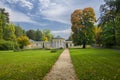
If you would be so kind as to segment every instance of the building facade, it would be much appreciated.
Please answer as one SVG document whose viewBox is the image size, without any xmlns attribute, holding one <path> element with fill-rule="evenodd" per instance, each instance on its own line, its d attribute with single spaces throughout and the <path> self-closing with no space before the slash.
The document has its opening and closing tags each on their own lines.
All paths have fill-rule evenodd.
<svg viewBox="0 0 120 80">
<path fill-rule="evenodd" d="M 66 41 L 65 39 L 58 36 L 54 38 L 53 37 L 52 41 L 46 41 L 48 42 L 44 41 L 36 41 L 30 40 L 31 44 L 25 47 L 26 48 L 30 48 L 28 49 L 32 48 L 30 49 L 37 48 L 49 48 L 47 49 L 56 48 L 69 48 L 74 46 L 75 45 L 71 42 L 73 41 Z"/>
</svg>

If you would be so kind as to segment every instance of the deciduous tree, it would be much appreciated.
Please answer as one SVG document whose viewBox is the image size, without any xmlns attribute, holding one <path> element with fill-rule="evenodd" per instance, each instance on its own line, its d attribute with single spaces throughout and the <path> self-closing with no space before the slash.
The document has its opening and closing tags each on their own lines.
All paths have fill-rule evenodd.
<svg viewBox="0 0 120 80">
<path fill-rule="evenodd" d="M 29 39 L 36 40 L 36 31 L 34 30 L 28 30 L 26 33 L 29 38 Z"/>
<path fill-rule="evenodd" d="M 91 43 L 93 39 L 93 29 L 92 31 L 94 24 L 94 23 L 96 20 L 95 14 L 93 8 L 89 7 L 87 8 L 86 8 L 82 10 L 78 9 L 80 10 L 76 10 L 72 13 L 71 18 L 72 27 L 73 35 L 73 41 L 75 44 L 76 45 L 81 45 L 82 43 L 84 49 L 86 46 L 86 44 Z"/>
<path fill-rule="evenodd" d="M 104 42 L 106 41 L 102 42 L 104 43 L 104 46 L 108 46 L 108 44 L 110 44 L 109 47 L 118 45 L 119 43 L 118 39 L 119 41 L 120 39 L 120 33 L 119 35 L 120 31 L 119 28 L 120 30 L 120 7 L 119 3 L 120 5 L 120 0 L 104 0 L 105 3 L 102 5 L 101 5 L 100 9 L 101 15 L 99 19 L 99 25 L 103 25 L 101 27 L 103 28 L 103 32 L 106 33 L 108 32 L 104 32 L 109 30 L 109 34 L 105 34 L 110 37 L 108 37 L 104 36 L 106 37 L 102 37 L 108 41 Z"/>
<path fill-rule="evenodd" d="M 44 40 L 45 40 L 51 41 L 53 37 L 53 35 L 52 35 L 50 30 L 46 29 L 44 29 L 43 32 Z M 45 38 L 46 38 L 47 39 L 45 39 Z"/>
<path fill-rule="evenodd" d="M 21 49 L 25 48 L 23 47 L 28 45 L 29 43 L 30 45 L 29 38 L 27 36 L 21 36 L 17 38 L 17 41 Z"/>
<path fill-rule="evenodd" d="M 101 38 L 102 28 L 97 26 L 94 26 L 93 29 L 95 41 L 95 44 L 99 44 L 100 47 L 101 42 Z"/>
<path fill-rule="evenodd" d="M 14 26 L 16 25 L 12 24 L 8 24 L 8 25 L 4 27 L 3 35 L 3 39 L 13 41 L 15 41 L 16 37 L 15 32 L 15 27 Z"/>
<path fill-rule="evenodd" d="M 42 31 L 41 31 L 38 29 L 37 28 L 36 35 L 36 41 L 43 41 L 43 35 Z"/>
<path fill-rule="evenodd" d="M 23 31 L 22 27 L 18 26 L 15 26 L 15 33 L 16 37 L 19 37 L 24 35 L 24 29 Z"/>
<path fill-rule="evenodd" d="M 6 13 L 4 8 L 0 8 L 0 39 L 3 39 L 3 34 L 4 28 L 9 22 L 9 15 L 7 12 Z"/>
</svg>

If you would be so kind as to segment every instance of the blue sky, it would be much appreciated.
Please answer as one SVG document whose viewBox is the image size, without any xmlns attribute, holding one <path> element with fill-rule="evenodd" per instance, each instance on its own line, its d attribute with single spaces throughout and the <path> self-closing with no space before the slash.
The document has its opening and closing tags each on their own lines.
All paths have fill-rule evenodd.
<svg viewBox="0 0 120 80">
<path fill-rule="evenodd" d="M 60 35 L 62 37 L 67 39 L 69 36 L 71 32 L 71 28 L 70 17 L 71 13 L 76 9 L 84 9 L 86 7 L 93 7 L 96 14 L 97 19 L 98 18 L 100 14 L 99 9 L 100 5 L 103 4 L 103 0 L 0 0 L 0 7 L 2 8 L 6 8 L 7 12 L 9 12 L 10 16 L 10 21 L 20 25 L 24 28 L 23 29 L 29 30 L 30 29 L 39 29 L 41 30 L 46 29 L 50 29 L 51 31 L 55 36 Z"/>
</svg>

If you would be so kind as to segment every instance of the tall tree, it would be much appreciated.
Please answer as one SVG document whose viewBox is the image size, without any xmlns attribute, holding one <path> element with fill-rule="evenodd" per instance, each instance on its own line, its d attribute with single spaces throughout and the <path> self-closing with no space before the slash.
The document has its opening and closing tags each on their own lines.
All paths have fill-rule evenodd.
<svg viewBox="0 0 120 80">
<path fill-rule="evenodd" d="M 43 41 L 43 36 L 42 32 L 38 29 L 37 28 L 36 35 L 36 41 Z"/>
<path fill-rule="evenodd" d="M 3 39 L 13 41 L 15 41 L 16 37 L 15 32 L 15 27 L 14 26 L 16 25 L 12 24 L 8 24 L 8 25 L 4 27 L 3 38 Z"/>
<path fill-rule="evenodd" d="M 101 42 L 101 38 L 102 28 L 97 26 L 94 26 L 93 29 L 95 41 L 95 44 L 99 44 L 100 47 Z"/>
<path fill-rule="evenodd" d="M 46 40 L 51 41 L 53 37 L 53 35 L 52 35 L 50 30 L 46 29 L 44 29 L 43 32 L 44 40 Z"/>
<path fill-rule="evenodd" d="M 9 15 L 7 12 L 6 13 L 4 8 L 0 8 L 0 39 L 3 39 L 3 34 L 4 28 L 9 22 Z"/>
<path fill-rule="evenodd" d="M 72 41 L 72 37 L 73 33 L 71 33 L 67 40 L 70 41 Z"/>
<path fill-rule="evenodd" d="M 72 13 L 71 18 L 72 27 L 73 35 L 73 41 L 75 44 L 76 45 L 81 45 L 82 43 L 84 49 L 85 47 L 86 49 L 86 44 L 91 43 L 93 39 L 93 30 L 92 30 L 94 26 L 94 23 L 96 20 L 95 14 L 93 8 L 89 7 L 87 8 L 86 8 L 82 10 L 76 10 Z"/>
<path fill-rule="evenodd" d="M 102 43 L 104 47 L 110 47 L 114 46 L 114 31 L 112 30 L 113 26 L 111 24 L 107 24 L 105 28 L 104 26 L 102 29 L 102 33 L 101 37 Z M 108 26 L 109 26 L 109 27 L 108 28 Z"/>
<path fill-rule="evenodd" d="M 36 40 L 36 31 L 34 30 L 28 30 L 26 33 L 29 38 L 33 40 Z"/>
<path fill-rule="evenodd" d="M 18 26 L 15 26 L 15 33 L 16 37 L 19 37 L 24 35 L 24 29 L 23 31 L 22 27 Z"/>
<path fill-rule="evenodd" d="M 99 25 L 102 25 L 103 31 L 104 33 L 108 33 L 104 31 L 108 31 L 109 29 L 110 33 L 106 35 L 110 36 L 106 38 L 108 38 L 109 39 L 105 39 L 107 40 L 105 46 L 109 44 L 112 44 L 110 45 L 109 46 L 109 47 L 114 45 L 114 46 L 119 44 L 117 43 L 120 37 L 120 29 L 119 31 L 120 27 L 120 7 L 119 3 L 120 5 L 120 0 L 104 0 L 105 4 L 101 5 L 100 9 L 101 15 L 99 19 Z M 104 42 L 105 44 L 105 41 Z"/>
</svg>

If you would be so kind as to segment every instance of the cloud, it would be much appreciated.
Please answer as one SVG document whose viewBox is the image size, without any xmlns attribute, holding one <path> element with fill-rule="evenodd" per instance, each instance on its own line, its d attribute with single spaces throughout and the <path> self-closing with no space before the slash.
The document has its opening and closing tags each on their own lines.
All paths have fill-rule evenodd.
<svg viewBox="0 0 120 80">
<path fill-rule="evenodd" d="M 24 14 L 20 12 L 14 11 L 1 2 L 0 1 L 0 6 L 1 8 L 5 8 L 7 12 L 9 12 L 10 21 L 15 22 L 24 22 L 37 23 L 31 19 L 31 18 Z"/>
<path fill-rule="evenodd" d="M 48 7 L 50 4 L 50 0 L 39 0 L 39 1 L 41 5 L 42 10 L 43 9 Z"/>
<path fill-rule="evenodd" d="M 41 5 L 40 10 L 40 14 L 44 16 L 44 19 L 48 19 L 48 20 L 60 22 L 66 24 L 70 24 L 70 17 L 72 12 L 76 9 L 82 9 L 86 7 L 91 7 L 89 6 L 93 7 L 97 16 L 98 19 L 99 15 L 99 8 L 101 3 L 103 3 L 103 0 L 96 0 L 98 1 L 94 0 L 88 0 L 90 1 L 86 0 L 85 1 L 83 0 L 79 0 L 81 1 L 77 0 L 76 1 L 70 0 L 69 1 L 63 0 L 58 0 L 60 1 L 56 0 L 39 0 Z M 53 4 L 55 5 L 52 5 Z"/>
<path fill-rule="evenodd" d="M 70 15 L 68 18 L 68 14 L 70 14 L 69 11 L 70 6 L 68 9 L 68 5 L 67 7 L 65 4 L 69 5 L 67 4 L 69 3 L 64 3 L 67 1 L 62 0 L 59 2 L 60 1 L 55 0 L 51 1 L 53 0 L 49 1 L 51 0 L 39 0 L 41 5 L 40 10 L 40 14 L 44 16 L 44 19 L 47 19 L 51 21 L 56 21 L 61 23 L 68 24 L 70 23 L 68 19 L 69 19 Z M 61 2 L 64 1 L 63 4 Z"/>
<path fill-rule="evenodd" d="M 54 34 L 65 33 L 71 33 L 71 29 L 66 29 L 66 30 L 54 31 L 51 32 Z"/>
<path fill-rule="evenodd" d="M 30 11 L 33 7 L 33 4 L 27 0 L 2 0 L 2 2 L 6 3 L 10 3 L 11 5 L 15 5 L 16 4 L 21 7 L 23 8 L 30 9 Z"/>
<path fill-rule="evenodd" d="M 66 39 L 68 39 L 68 35 L 69 37 L 72 31 L 70 30 L 72 29 L 68 29 L 64 30 L 54 31 L 51 31 L 54 36 L 60 36 Z"/>
<path fill-rule="evenodd" d="M 66 17 L 63 16 L 67 15 L 65 13 L 67 12 L 67 8 L 66 8 L 61 5 L 57 5 L 46 9 L 42 11 L 41 12 L 41 13 L 45 18 L 46 19 L 53 21 L 56 21 L 67 24 L 68 22 L 67 20 L 66 22 Z M 63 18 L 64 18 L 64 19 L 63 20 Z"/>
<path fill-rule="evenodd" d="M 49 28 L 51 30 L 55 30 L 54 28 L 58 26 L 58 27 L 60 26 L 64 27 L 62 28 L 63 30 L 57 31 L 52 31 L 52 33 L 56 35 L 60 35 L 65 37 L 69 35 L 71 32 L 70 28 L 71 24 L 70 20 L 71 16 L 71 13 L 76 9 L 84 9 L 86 7 L 93 7 L 97 16 L 98 19 L 100 13 L 99 10 L 100 5 L 103 3 L 103 0 L 0 0 L 0 7 L 2 7 L 6 8 L 9 13 L 10 13 L 10 17 L 11 21 L 16 22 L 23 22 L 34 23 L 39 26 L 40 26 L 40 27 L 44 25 L 45 27 L 43 28 Z M 8 3 L 4 4 L 2 3 L 7 2 L 11 3 L 9 7 L 8 8 Z M 66 30 L 63 29 L 65 29 L 66 25 L 68 26 Z M 59 28 L 55 29 L 57 30 L 61 29 Z M 15 8 L 13 11 L 13 7 L 15 7 Z M 19 10 L 15 11 L 14 10 L 18 9 Z M 51 26 L 52 24 L 52 28 Z"/>
<path fill-rule="evenodd" d="M 33 8 L 33 4 L 26 0 L 20 0 L 20 3 L 19 4 L 23 7 L 27 7 L 28 9 L 32 9 Z"/>
</svg>

